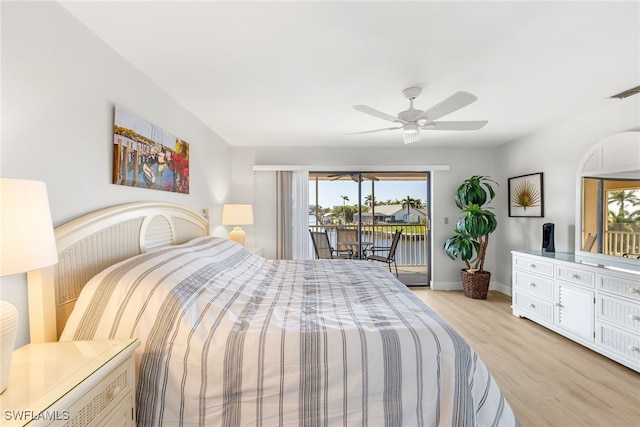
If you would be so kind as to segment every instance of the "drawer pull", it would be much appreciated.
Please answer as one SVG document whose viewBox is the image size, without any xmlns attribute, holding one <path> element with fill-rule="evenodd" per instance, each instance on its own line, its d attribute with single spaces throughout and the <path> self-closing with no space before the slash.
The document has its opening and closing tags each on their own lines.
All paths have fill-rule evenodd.
<svg viewBox="0 0 640 427">
<path fill-rule="evenodd" d="M 532 282 L 528 285 L 531 287 L 535 287 L 537 285 L 533 282 Z"/>
<path fill-rule="evenodd" d="M 637 346 L 631 345 L 629 345 L 628 348 L 629 351 L 632 352 L 638 352 L 640 350 Z"/>
<path fill-rule="evenodd" d="M 579 279 L 580 278 L 579 274 L 575 273 L 572 273 L 571 276 L 571 278 L 575 279 Z"/>
<path fill-rule="evenodd" d="M 629 314 L 629 320 L 633 321 L 640 320 L 640 317 L 633 314 Z"/>
<path fill-rule="evenodd" d="M 120 386 L 117 386 L 110 390 L 110 391 L 108 395 L 109 396 L 109 400 L 113 400 L 116 397 L 121 393 L 122 389 Z"/>
<path fill-rule="evenodd" d="M 630 289 L 629 287 L 629 292 L 633 294 L 638 293 L 640 293 L 640 289 L 635 287 L 631 287 Z"/>
<path fill-rule="evenodd" d="M 528 267 L 532 268 L 536 268 L 536 265 L 532 263 L 528 265 L 530 266 Z"/>
</svg>

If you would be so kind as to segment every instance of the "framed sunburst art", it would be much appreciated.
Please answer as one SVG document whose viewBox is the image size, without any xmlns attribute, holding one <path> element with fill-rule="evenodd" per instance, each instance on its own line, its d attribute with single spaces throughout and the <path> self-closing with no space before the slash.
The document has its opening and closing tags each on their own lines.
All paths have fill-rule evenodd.
<svg viewBox="0 0 640 427">
<path fill-rule="evenodd" d="M 514 177 L 508 179 L 509 211 L 509 217 L 544 217 L 543 192 L 543 172 Z"/>
</svg>

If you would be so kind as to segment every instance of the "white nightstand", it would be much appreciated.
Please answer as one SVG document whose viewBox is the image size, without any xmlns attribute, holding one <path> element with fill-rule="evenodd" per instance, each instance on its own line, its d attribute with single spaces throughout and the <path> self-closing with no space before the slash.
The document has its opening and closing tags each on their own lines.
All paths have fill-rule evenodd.
<svg viewBox="0 0 640 427">
<path fill-rule="evenodd" d="M 126 340 L 58 342 L 30 344 L 16 350 L 13 354 L 10 376 L 7 388 L 0 396 L 0 426 L 14 426 L 22 425 L 37 426 L 79 426 L 96 425 L 119 426 L 135 426 L 135 371 L 134 350 L 139 344 L 139 340 Z"/>
</svg>

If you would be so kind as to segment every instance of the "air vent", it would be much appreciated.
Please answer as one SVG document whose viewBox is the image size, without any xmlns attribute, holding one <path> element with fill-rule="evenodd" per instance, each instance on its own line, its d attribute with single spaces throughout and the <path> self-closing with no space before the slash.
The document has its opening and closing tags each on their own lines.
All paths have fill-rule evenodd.
<svg viewBox="0 0 640 427">
<path fill-rule="evenodd" d="M 640 85 L 636 87 L 632 88 L 615 95 L 611 96 L 611 98 L 616 98 L 623 99 L 639 93 L 640 93 Z"/>
</svg>

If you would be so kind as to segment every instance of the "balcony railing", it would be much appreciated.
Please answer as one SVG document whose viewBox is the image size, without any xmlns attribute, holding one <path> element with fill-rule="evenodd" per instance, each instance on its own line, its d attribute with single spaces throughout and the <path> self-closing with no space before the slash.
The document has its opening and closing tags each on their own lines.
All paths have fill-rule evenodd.
<svg viewBox="0 0 640 427">
<path fill-rule="evenodd" d="M 363 243 L 362 249 L 366 251 L 371 247 L 390 246 L 393 235 L 398 228 L 402 230 L 401 237 L 396 250 L 396 259 L 398 266 L 427 266 L 427 233 L 426 225 L 422 224 L 415 224 L 393 223 L 395 224 L 373 225 L 363 225 L 361 242 Z M 357 230 L 357 225 L 345 225 L 323 224 L 308 226 L 314 231 L 327 231 L 332 247 L 338 248 L 338 229 L 346 229 Z M 310 242 L 310 257 L 314 256 L 313 248 Z"/>
<path fill-rule="evenodd" d="M 603 251 L 605 254 L 619 256 L 626 256 L 624 255 L 635 257 L 640 256 L 640 232 L 612 231 L 606 231 L 604 235 L 603 247 Z"/>
</svg>

